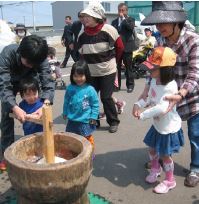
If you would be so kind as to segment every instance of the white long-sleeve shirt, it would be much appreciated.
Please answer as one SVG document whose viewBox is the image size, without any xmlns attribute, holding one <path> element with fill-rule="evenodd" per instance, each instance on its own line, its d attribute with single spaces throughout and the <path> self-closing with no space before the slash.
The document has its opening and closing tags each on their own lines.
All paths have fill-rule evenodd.
<svg viewBox="0 0 199 204">
<path fill-rule="evenodd" d="M 170 112 L 166 113 L 166 112 L 169 105 L 169 101 L 164 100 L 164 96 L 172 95 L 178 92 L 177 84 L 174 80 L 170 82 L 166 85 L 157 85 L 155 79 L 152 79 L 149 91 L 147 100 L 145 101 L 142 99 L 135 103 L 136 104 L 141 108 L 147 107 L 148 106 L 152 106 L 140 114 L 140 118 L 141 120 L 145 120 L 151 118 L 153 118 L 153 124 L 155 128 L 159 133 L 164 134 L 174 133 L 178 131 L 181 127 L 181 119 L 176 110 L 176 105 Z"/>
</svg>

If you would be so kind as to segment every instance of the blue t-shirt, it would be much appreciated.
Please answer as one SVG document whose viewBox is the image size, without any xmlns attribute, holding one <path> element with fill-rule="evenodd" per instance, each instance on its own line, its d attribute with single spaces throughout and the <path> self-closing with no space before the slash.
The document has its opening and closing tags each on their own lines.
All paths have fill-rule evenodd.
<svg viewBox="0 0 199 204">
<path fill-rule="evenodd" d="M 39 99 L 33 104 L 29 104 L 24 100 L 19 103 L 19 107 L 24 110 L 27 114 L 30 114 L 34 112 L 43 106 L 43 101 L 42 103 L 41 99 Z M 37 132 L 41 132 L 43 131 L 43 127 L 42 125 L 31 122 L 26 121 L 26 122 L 23 123 L 24 136 L 25 135 L 29 135 Z"/>
</svg>

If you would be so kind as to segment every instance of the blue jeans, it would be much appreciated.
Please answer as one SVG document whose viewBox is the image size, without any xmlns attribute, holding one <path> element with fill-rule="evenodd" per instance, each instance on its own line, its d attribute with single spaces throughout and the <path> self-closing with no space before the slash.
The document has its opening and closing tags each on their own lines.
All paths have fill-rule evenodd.
<svg viewBox="0 0 199 204">
<path fill-rule="evenodd" d="M 199 114 L 196 115 L 192 117 L 187 121 L 188 129 L 188 136 L 190 141 L 191 149 L 191 157 L 190 170 L 195 172 L 199 173 Z"/>
<path fill-rule="evenodd" d="M 10 111 L 5 103 L 2 102 L 1 105 L 1 150 L 3 154 L 5 150 L 8 146 L 10 146 L 14 141 L 14 119 L 9 117 L 9 113 Z"/>
</svg>

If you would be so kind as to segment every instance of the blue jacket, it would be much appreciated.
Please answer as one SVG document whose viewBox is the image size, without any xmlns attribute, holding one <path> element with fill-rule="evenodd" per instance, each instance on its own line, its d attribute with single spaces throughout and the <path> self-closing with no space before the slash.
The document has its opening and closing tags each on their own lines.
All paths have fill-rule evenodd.
<svg viewBox="0 0 199 204">
<path fill-rule="evenodd" d="M 27 114 L 30 114 L 34 112 L 43 106 L 43 101 L 42 103 L 40 99 L 39 99 L 33 104 L 28 104 L 24 99 L 23 101 L 19 103 L 19 107 L 24 110 Z M 43 131 L 43 127 L 42 125 L 30 122 L 26 121 L 28 122 L 24 122 L 23 125 L 24 135 L 29 135 L 37 132 L 41 132 Z"/>
<path fill-rule="evenodd" d="M 66 89 L 65 97 L 64 98 L 63 113 L 69 120 L 81 122 L 85 123 L 89 123 L 90 119 L 94 119 L 95 121 L 98 117 L 99 113 L 99 101 L 98 96 L 94 88 L 88 84 L 84 84 L 83 86 L 74 85 L 70 84 Z"/>
</svg>

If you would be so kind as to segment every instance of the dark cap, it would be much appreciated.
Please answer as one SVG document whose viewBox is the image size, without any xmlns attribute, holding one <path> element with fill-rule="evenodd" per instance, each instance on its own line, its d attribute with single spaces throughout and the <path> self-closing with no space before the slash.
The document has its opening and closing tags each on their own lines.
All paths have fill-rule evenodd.
<svg viewBox="0 0 199 204">
<path fill-rule="evenodd" d="M 183 8 L 183 3 L 180 1 L 153 1 L 152 4 L 152 11 L 141 23 L 141 25 L 152 25 L 162 23 L 181 23 L 186 21 L 187 20 L 187 16 L 185 11 Z"/>
</svg>

